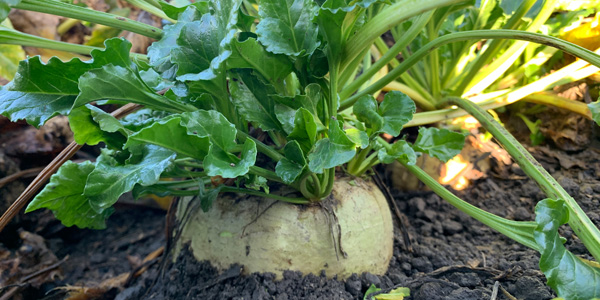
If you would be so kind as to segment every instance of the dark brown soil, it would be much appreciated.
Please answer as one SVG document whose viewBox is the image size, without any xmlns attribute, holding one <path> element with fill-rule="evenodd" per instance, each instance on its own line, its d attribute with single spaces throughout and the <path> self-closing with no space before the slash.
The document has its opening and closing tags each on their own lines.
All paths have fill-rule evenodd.
<svg viewBox="0 0 600 300">
<path fill-rule="evenodd" d="M 356 275 L 344 281 L 328 279 L 322 274 L 303 277 L 299 273 L 289 272 L 282 281 L 275 281 L 271 274 L 255 274 L 251 276 L 240 276 L 240 267 L 234 267 L 220 275 L 207 263 L 190 260 L 191 255 L 185 253 L 174 263 L 168 263 L 160 276 L 158 262 L 138 278 L 128 282 L 126 288 L 104 288 L 102 297 L 95 299 L 363 299 L 364 293 L 371 284 L 384 289 L 400 286 L 410 287 L 412 299 L 490 299 L 497 281 L 498 299 L 509 299 L 502 290 L 518 299 L 545 300 L 556 296 L 545 284 L 545 278 L 538 268 L 539 254 L 497 233 L 457 210 L 431 192 L 411 193 L 393 192 L 396 202 L 407 219 L 407 229 L 413 251 L 408 251 L 402 233 L 397 229 L 395 237 L 395 249 L 388 273 L 384 276 L 365 274 Z M 48 280 L 39 287 L 27 286 L 20 291 L 23 299 L 62 299 L 66 291 L 51 289 L 61 286 L 102 286 L 102 281 L 132 272 L 148 254 L 164 245 L 164 212 L 141 206 L 121 205 L 109 220 L 107 230 L 96 231 L 65 228 L 46 213 L 33 214 L 7 229 L 2 235 L 3 249 L 16 254 L 25 244 L 16 238 L 17 229 L 34 232 L 44 237 L 47 246 L 59 259 L 68 258 L 61 266 L 63 279 Z M 533 210 L 536 202 L 544 198 L 543 192 L 514 165 L 502 168 L 497 167 L 487 178 L 477 181 L 464 191 L 456 192 L 460 197 L 477 206 L 504 217 L 517 220 L 534 220 Z M 600 149 L 595 142 L 583 152 L 569 154 L 543 146 L 531 149 L 534 155 L 580 204 L 596 225 L 600 225 Z M 568 239 L 567 246 L 574 253 L 589 258 L 585 249 L 571 230 L 565 229 L 560 233 Z"/>
</svg>

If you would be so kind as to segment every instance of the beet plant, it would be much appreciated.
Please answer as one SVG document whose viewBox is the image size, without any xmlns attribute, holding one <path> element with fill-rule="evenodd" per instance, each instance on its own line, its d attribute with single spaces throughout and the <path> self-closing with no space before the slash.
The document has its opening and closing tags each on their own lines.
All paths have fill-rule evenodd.
<svg viewBox="0 0 600 300">
<path fill-rule="evenodd" d="M 279 274 L 288 269 L 316 273 L 325 268 L 328 275 L 343 277 L 362 272 L 384 273 L 392 253 L 393 231 L 389 207 L 377 187 L 365 179 L 373 166 L 398 161 L 452 205 L 518 242 L 541 252 L 540 267 L 561 298 L 584 299 L 600 296 L 599 270 L 565 250 L 556 228 L 567 222 L 597 260 L 600 256 L 600 233 L 573 199 L 542 169 L 515 139 L 472 102 L 459 98 L 445 97 L 439 105 L 457 104 L 475 116 L 507 149 L 550 198 L 538 203 L 536 222 L 513 222 L 483 211 L 456 197 L 414 164 L 421 152 L 447 162 L 463 148 L 464 134 L 434 127 L 421 128 L 414 144 L 401 137 L 401 129 L 411 120 L 416 106 L 407 95 L 392 90 L 379 101 L 372 95 L 442 45 L 466 40 L 513 39 L 545 44 L 563 50 L 600 67 L 600 57 L 578 46 L 542 34 L 510 30 L 475 30 L 443 35 L 422 46 L 381 79 L 354 92 L 349 90 L 358 71 L 367 73 L 384 66 L 364 58 L 379 37 L 394 26 L 438 11 L 451 10 L 475 3 L 458 0 L 417 1 L 327 0 L 198 1 L 179 7 L 157 0 L 129 2 L 171 22 L 161 29 L 116 16 L 57 1 L 2 0 L 3 17 L 10 7 L 55 14 L 120 28 L 157 39 L 144 55 L 129 52 L 131 44 L 123 39 L 108 39 L 103 49 L 47 41 L 4 28 L 2 40 L 7 43 L 54 48 L 91 55 L 90 61 L 51 59 L 45 64 L 36 56 L 21 62 L 15 79 L 0 92 L 0 112 L 13 120 L 24 119 L 37 127 L 55 115 L 67 115 L 77 144 L 106 145 L 95 162 L 65 163 L 27 207 L 27 212 L 47 207 L 66 225 L 102 229 L 120 195 L 131 191 L 137 198 L 147 194 L 179 196 L 177 237 L 188 242 L 197 259 L 208 259 L 222 269 L 235 262 L 245 265 L 244 272 L 267 271 Z M 120 119 L 97 108 L 94 103 L 113 103 L 134 111 Z M 390 145 L 381 134 L 400 138 Z"/>
</svg>

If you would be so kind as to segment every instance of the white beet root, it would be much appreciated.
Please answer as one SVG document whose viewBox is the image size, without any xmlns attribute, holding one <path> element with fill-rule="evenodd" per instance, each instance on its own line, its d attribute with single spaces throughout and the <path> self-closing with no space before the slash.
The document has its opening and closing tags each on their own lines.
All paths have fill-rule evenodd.
<svg viewBox="0 0 600 300">
<path fill-rule="evenodd" d="M 242 264 L 244 275 L 256 272 L 272 272 L 281 280 L 283 271 L 288 270 L 300 271 L 304 274 L 312 273 L 317 275 L 324 269 L 328 277 L 337 275 L 339 279 L 346 278 L 355 273 L 369 272 L 375 274 L 383 274 L 387 271 L 388 265 L 393 253 L 393 225 L 390 211 L 386 199 L 374 183 L 355 178 L 351 185 L 348 178 L 337 179 L 334 185 L 331 202 L 341 230 L 340 240 L 337 222 L 318 205 L 310 206 L 293 205 L 278 201 L 253 197 L 246 197 L 237 201 L 229 197 L 222 197 L 216 200 L 209 212 L 205 213 L 200 210 L 193 212 L 182 233 L 177 249 L 188 242 L 194 255 L 199 261 L 208 260 L 221 271 L 233 264 Z M 341 239 L 341 249 L 347 253 L 346 259 L 339 249 Z M 332 225 L 327 218 L 333 222 L 334 242 L 332 236 Z M 178 216 L 182 215 L 183 210 L 180 205 Z"/>
</svg>

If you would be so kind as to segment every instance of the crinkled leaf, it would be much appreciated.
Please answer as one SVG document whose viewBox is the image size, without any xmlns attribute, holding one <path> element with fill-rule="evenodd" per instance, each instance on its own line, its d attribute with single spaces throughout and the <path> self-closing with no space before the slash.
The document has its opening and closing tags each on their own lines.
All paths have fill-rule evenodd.
<svg viewBox="0 0 600 300">
<path fill-rule="evenodd" d="M 273 85 L 281 85 L 285 77 L 291 72 L 292 68 L 291 62 L 286 56 L 268 53 L 260 43 L 254 38 L 249 38 L 242 42 L 234 39 L 231 45 L 231 55 L 227 60 L 227 69 L 240 68 L 250 68 L 255 70 L 258 72 Z"/>
<path fill-rule="evenodd" d="M 323 173 L 323 170 L 335 167 L 343 164 L 351 160 L 356 155 L 356 145 L 344 132 L 341 128 L 339 122 L 331 122 L 328 133 L 329 137 L 321 140 L 317 141 L 313 150 L 308 156 L 309 164 L 309 168 L 312 172 L 319 173 Z"/>
<path fill-rule="evenodd" d="M 201 137 L 207 137 L 210 142 L 208 153 L 204 159 L 203 164 L 205 170 L 209 176 L 221 176 L 225 178 L 234 178 L 246 174 L 251 166 L 255 163 L 257 152 L 255 143 L 249 139 L 244 143 L 240 159 L 229 151 L 237 146 L 236 139 L 237 129 L 220 113 L 213 110 L 209 111 L 199 110 L 197 111 L 181 114 L 181 124 L 187 128 L 188 134 L 192 134 Z"/>
<path fill-rule="evenodd" d="M 261 176 L 251 175 L 245 175 L 248 176 L 248 177 L 244 183 L 245 184 L 243 185 L 249 189 L 258 190 L 256 191 L 264 190 L 264 192 L 268 194 L 270 190 L 268 184 L 268 180 L 265 178 Z"/>
<path fill-rule="evenodd" d="M 130 149 L 132 156 L 125 164 L 121 164 L 118 160 L 111 156 L 109 151 L 104 151 L 97 160 L 96 167 L 89 175 L 84 192 L 85 196 L 90 199 L 91 206 L 96 212 L 101 213 L 113 205 L 123 193 L 131 191 L 135 184 L 146 185 L 152 185 L 158 181 L 161 173 L 171 166 L 176 155 L 173 151 L 154 145 L 146 145 Z"/>
<path fill-rule="evenodd" d="M 125 149 L 132 146 L 147 143 L 157 145 L 174 151 L 183 155 L 201 160 L 205 157 L 208 152 L 209 144 L 209 139 L 206 137 L 200 137 L 196 135 L 191 135 L 187 133 L 187 128 L 181 125 L 181 117 L 173 117 L 168 119 L 159 121 L 131 135 L 125 145 Z"/>
<path fill-rule="evenodd" d="M 75 100 L 72 108 L 75 108 L 97 100 L 108 99 L 124 101 L 136 103 L 160 110 L 173 111 L 178 111 L 176 107 L 181 107 L 182 105 L 163 96 L 156 94 L 154 90 L 147 86 L 133 70 L 111 64 L 98 69 L 91 70 L 84 74 L 79 79 L 79 88 L 81 91 Z"/>
<path fill-rule="evenodd" d="M 7 17 L 10 11 L 12 6 L 14 6 L 20 3 L 22 1 L 20 0 L 0 0 L 0 22 L 4 21 Z"/>
<path fill-rule="evenodd" d="M 311 55 L 319 45 L 318 36 L 318 28 L 312 21 L 316 6 L 312 0 L 261 0 L 259 6 L 259 14 L 261 18 L 256 30 L 260 42 L 267 47 L 267 51 L 277 54 L 283 54 L 291 56 Z"/>
<path fill-rule="evenodd" d="M 42 208 L 47 208 L 53 211 L 54 215 L 66 226 L 71 226 L 75 225 L 81 228 L 86 228 L 101 229 L 105 228 L 105 219 L 109 217 L 113 210 L 112 208 L 106 209 L 99 212 L 92 208 L 91 200 L 83 195 L 88 176 L 95 168 L 94 164 L 88 161 L 79 164 L 68 161 L 59 168 L 58 172 L 51 177 L 50 181 L 45 187 L 32 201 L 27 207 L 26 212 L 30 212 Z"/>
<path fill-rule="evenodd" d="M 564 243 L 558 233 L 558 228 L 569 220 L 568 209 L 563 200 L 556 200 L 546 199 L 539 202 L 536 206 L 536 223 L 538 224 L 534 232 L 534 237 L 539 247 L 541 255 L 539 264 L 540 268 L 547 278 L 547 284 L 555 290 L 559 297 L 567 299 L 582 300 L 600 297 L 600 268 L 594 267 L 586 263 L 565 248 Z"/>
<path fill-rule="evenodd" d="M 231 54 L 230 47 L 230 43 L 235 39 L 236 25 L 241 0 L 232 0 L 228 1 L 210 1 L 209 5 L 212 13 L 202 15 L 201 19 L 184 25 L 177 40 L 178 47 L 174 48 L 171 52 L 172 56 L 170 60 L 178 65 L 177 76 L 177 80 L 186 81 L 211 80 L 215 78 L 222 72 L 222 68 L 225 61 Z"/>
<path fill-rule="evenodd" d="M 270 85 L 263 82 L 249 70 L 245 69 L 239 69 L 230 75 L 229 87 L 231 94 L 231 98 L 239 113 L 243 115 L 245 119 L 251 122 L 256 122 L 260 128 L 266 131 L 273 130 L 283 130 L 282 126 L 277 118 L 275 111 L 275 101 L 268 95 L 276 93 L 275 89 Z"/>
<path fill-rule="evenodd" d="M 464 145 L 465 139 L 465 135 L 445 129 L 440 129 L 431 127 L 429 128 L 420 128 L 418 137 L 413 146 L 415 150 L 426 153 L 443 161 L 446 162 L 461 152 Z"/>
<path fill-rule="evenodd" d="M 148 56 L 151 66 L 153 66 L 156 71 L 161 74 L 163 78 L 174 79 L 177 72 L 177 65 L 172 61 L 173 49 L 178 48 L 177 41 L 183 27 L 189 23 L 200 19 L 202 15 L 207 12 L 199 11 L 195 6 L 188 6 L 182 14 L 180 15 L 177 24 L 164 26 L 162 39 L 155 42 L 148 48 Z"/>
<path fill-rule="evenodd" d="M 147 108 L 143 108 L 126 116 L 119 121 L 127 129 L 133 131 L 137 131 L 152 124 L 157 121 L 162 119 L 168 116 L 170 114 L 167 112 L 154 110 Z"/>
<path fill-rule="evenodd" d="M 0 92 L 0 114 L 7 116 L 12 120 L 26 119 L 28 123 L 37 127 L 42 125 L 50 118 L 59 114 L 66 114 L 71 108 L 79 92 L 78 79 L 86 72 L 101 67 L 106 64 L 111 64 L 127 68 L 132 64 L 129 58 L 130 43 L 123 39 L 110 39 L 105 42 L 106 50 L 93 50 L 91 54 L 93 58 L 91 61 L 84 62 L 77 58 L 64 62 L 54 56 L 44 65 L 39 56 L 33 57 L 21 62 L 15 79 L 7 85 Z"/>
<path fill-rule="evenodd" d="M 305 153 L 311 150 L 316 141 L 317 133 L 317 124 L 314 119 L 314 116 L 307 110 L 301 107 L 296 113 L 294 121 L 294 127 L 293 131 L 289 134 L 288 139 L 297 141 L 300 145 L 302 149 Z"/>
<path fill-rule="evenodd" d="M 588 106 L 591 112 L 593 120 L 600 126 L 600 98 L 598 101 L 588 104 Z"/>
<path fill-rule="evenodd" d="M 378 133 L 384 125 L 384 118 L 379 114 L 378 109 L 378 104 L 376 100 L 370 95 L 365 95 L 360 97 L 353 107 L 353 111 L 359 121 L 364 122 L 368 129 L 369 127 L 372 133 Z"/>
<path fill-rule="evenodd" d="M 392 145 L 390 149 L 381 148 L 378 152 L 378 158 L 380 162 L 387 164 L 391 163 L 397 159 L 401 160 L 409 165 L 412 165 L 416 164 L 417 156 L 415 152 L 409 143 L 403 140 L 399 140 Z"/>
<path fill-rule="evenodd" d="M 276 173 L 285 183 L 289 184 L 295 181 L 305 168 L 306 164 L 306 160 L 303 152 L 298 142 L 294 141 L 289 141 L 284 148 L 285 157 L 280 160 L 277 164 L 275 169 Z"/>
<path fill-rule="evenodd" d="M 369 138 L 368 134 L 364 131 L 360 130 L 356 128 L 352 128 L 345 130 L 346 135 L 357 145 L 362 149 L 365 149 L 369 144 Z"/>
<path fill-rule="evenodd" d="M 406 95 L 398 91 L 390 91 L 385 96 L 383 101 L 379 106 L 379 114 L 383 117 L 384 121 L 382 131 L 393 136 L 398 136 L 403 126 L 411 120 L 416 110 L 415 103 Z"/>
<path fill-rule="evenodd" d="M 114 121 L 120 124 L 120 128 L 114 125 L 109 118 L 103 116 L 104 113 L 110 117 L 110 115 L 95 107 L 90 105 L 86 105 L 72 110 L 69 114 L 69 124 L 74 136 L 74 140 L 79 144 L 96 145 L 101 142 L 103 142 L 113 148 L 120 149 L 127 140 L 127 138 L 123 131 L 119 130 L 124 127 L 113 117 Z"/>
</svg>

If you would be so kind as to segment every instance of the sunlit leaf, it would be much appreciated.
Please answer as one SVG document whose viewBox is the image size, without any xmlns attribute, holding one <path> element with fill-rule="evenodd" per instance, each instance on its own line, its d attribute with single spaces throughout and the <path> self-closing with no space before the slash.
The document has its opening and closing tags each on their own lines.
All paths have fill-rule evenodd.
<svg viewBox="0 0 600 300">
<path fill-rule="evenodd" d="M 426 153 L 443 161 L 446 162 L 458 154 L 459 154 L 463 147 L 465 142 L 465 135 L 445 129 L 440 129 L 432 127 L 428 128 L 420 128 L 418 137 L 414 145 L 414 149 L 421 152 Z"/>
<path fill-rule="evenodd" d="M 541 255 L 539 264 L 540 268 L 547 278 L 547 284 L 555 290 L 558 296 L 568 299 L 579 300 L 589 299 L 600 297 L 600 268 L 595 267 L 586 263 L 565 248 L 564 243 L 558 233 L 558 228 L 569 220 L 568 208 L 563 200 L 555 200 L 548 199 L 538 202 L 535 209 L 537 226 L 534 232 L 534 237 L 539 247 Z"/>
</svg>

